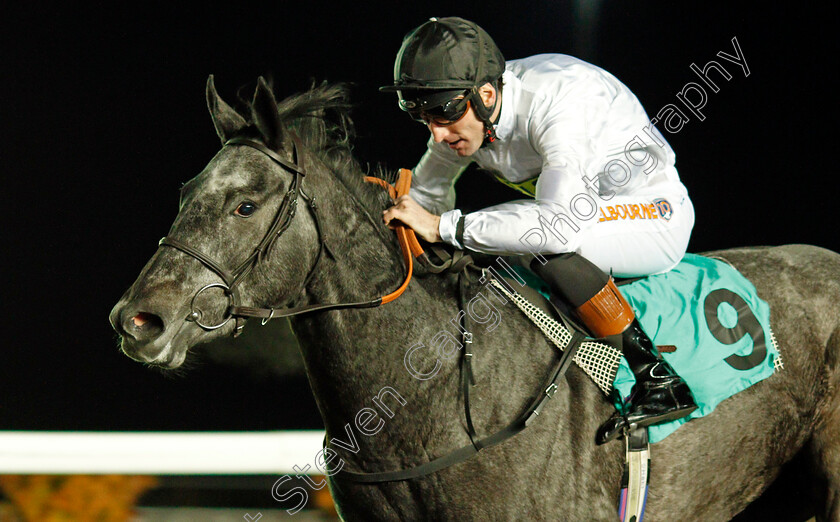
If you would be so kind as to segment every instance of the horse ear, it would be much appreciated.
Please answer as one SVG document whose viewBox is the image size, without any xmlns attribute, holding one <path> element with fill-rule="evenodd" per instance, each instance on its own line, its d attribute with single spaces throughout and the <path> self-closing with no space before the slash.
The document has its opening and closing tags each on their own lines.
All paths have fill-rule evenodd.
<svg viewBox="0 0 840 522">
<path fill-rule="evenodd" d="M 252 119 L 265 140 L 266 144 L 274 150 L 280 149 L 283 143 L 283 130 L 278 112 L 276 100 L 270 88 L 261 75 L 258 80 L 256 89 L 253 101 L 251 105 L 252 111 Z"/>
<path fill-rule="evenodd" d="M 217 134 L 223 143 L 238 132 L 248 124 L 243 117 L 239 115 L 236 111 L 220 98 L 215 88 L 213 75 L 210 75 L 207 80 L 206 95 L 208 108 L 216 130 Z"/>
</svg>

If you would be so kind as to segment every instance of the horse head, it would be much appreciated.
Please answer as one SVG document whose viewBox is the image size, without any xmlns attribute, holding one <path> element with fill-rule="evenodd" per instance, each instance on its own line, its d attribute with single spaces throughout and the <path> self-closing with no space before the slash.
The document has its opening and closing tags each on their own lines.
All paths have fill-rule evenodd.
<svg viewBox="0 0 840 522">
<path fill-rule="evenodd" d="M 240 330 L 244 324 L 242 317 L 231 317 L 230 306 L 284 307 L 312 299 L 306 289 L 324 255 L 342 255 L 347 227 L 354 227 L 360 213 L 354 211 L 332 170 L 358 168 L 349 152 L 348 135 L 351 129 L 345 90 L 341 85 L 324 85 L 278 103 L 264 79 L 259 78 L 247 119 L 222 100 L 209 77 L 206 91 L 208 108 L 223 147 L 200 174 L 182 186 L 178 215 L 156 253 L 110 313 L 111 324 L 121 337 L 121 350 L 132 359 L 170 368 L 181 366 L 190 347 Z M 324 116 L 331 110 L 338 115 L 337 122 L 328 123 Z M 318 213 L 324 216 L 319 224 L 313 199 L 318 194 Z"/>
</svg>

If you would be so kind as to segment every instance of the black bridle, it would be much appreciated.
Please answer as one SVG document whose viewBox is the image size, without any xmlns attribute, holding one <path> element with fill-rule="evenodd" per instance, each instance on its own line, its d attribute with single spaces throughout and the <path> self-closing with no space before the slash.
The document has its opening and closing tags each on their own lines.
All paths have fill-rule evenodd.
<svg viewBox="0 0 840 522">
<path fill-rule="evenodd" d="M 316 259 L 303 284 L 304 289 L 314 273 L 325 249 L 331 253 L 325 241 L 320 224 L 314 197 L 310 197 L 303 190 L 302 183 L 306 173 L 299 152 L 301 148 L 300 139 L 293 133 L 293 161 L 289 161 L 259 141 L 242 137 L 235 137 L 225 142 L 224 147 L 238 145 L 254 148 L 267 156 L 286 170 L 293 174 L 293 181 L 285 195 L 271 225 L 263 238 L 250 255 L 234 269 L 229 271 L 200 250 L 191 247 L 182 241 L 167 236 L 160 240 L 159 245 L 174 248 L 198 260 L 222 279 L 222 283 L 210 283 L 197 291 L 191 301 L 189 315 L 184 320 L 194 322 L 203 329 L 209 331 L 224 327 L 232 318 L 236 321 L 233 336 L 239 335 L 244 327 L 245 320 L 250 317 L 261 318 L 263 324 L 274 318 L 287 317 L 315 311 L 340 308 L 362 308 L 378 306 L 382 302 L 382 298 L 359 302 L 311 305 L 281 310 L 270 308 L 246 307 L 240 305 L 239 284 L 268 253 L 276 240 L 290 225 L 296 213 L 298 199 L 302 198 L 307 204 L 312 214 L 318 235 L 319 247 Z M 198 296 L 210 288 L 221 288 L 229 300 L 225 318 L 219 324 L 211 325 L 201 323 L 202 311 L 195 306 Z"/>
</svg>

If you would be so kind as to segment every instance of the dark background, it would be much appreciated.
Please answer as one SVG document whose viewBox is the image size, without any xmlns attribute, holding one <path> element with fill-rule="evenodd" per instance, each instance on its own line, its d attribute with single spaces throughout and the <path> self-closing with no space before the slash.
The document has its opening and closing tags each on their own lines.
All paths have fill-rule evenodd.
<svg viewBox="0 0 840 522">
<path fill-rule="evenodd" d="M 508 59 L 548 52 L 575 54 L 610 71 L 633 90 L 651 115 L 670 102 L 688 81 L 698 81 L 688 66 L 717 59 L 734 77 L 708 99 L 703 123 L 694 118 L 678 135 L 665 135 L 677 153 L 677 168 L 694 201 L 698 220 L 689 250 L 693 252 L 747 245 L 810 243 L 840 251 L 836 214 L 836 144 L 829 130 L 835 126 L 837 79 L 836 36 L 828 11 L 797 4 L 735 6 L 728 4 L 673 5 L 662 2 L 611 2 L 590 18 L 590 9 L 554 0 L 519 2 L 305 2 L 227 3 L 225 8 L 126 7 L 97 2 L 87 7 L 28 7 L 25 12 L 4 11 L 0 29 L 0 105 L 3 200 L 2 370 L 0 374 L 0 429 L 229 430 L 319 428 L 320 421 L 298 361 L 288 354 L 292 341 L 283 327 L 272 330 L 284 359 L 266 363 L 265 343 L 248 337 L 222 356 L 197 355 L 189 370 L 163 375 L 121 355 L 106 316 L 135 278 L 176 215 L 178 186 L 200 171 L 220 146 L 205 107 L 204 88 L 208 74 L 214 74 L 220 95 L 232 102 L 239 87 L 250 97 L 257 75 L 272 74 L 282 96 L 306 89 L 312 80 L 352 81 L 359 159 L 412 168 L 423 151 L 427 132 L 398 111 L 394 95 L 380 95 L 375 88 L 391 81 L 392 63 L 403 34 L 430 16 L 458 15 L 475 20 L 492 35 Z M 468 209 L 511 196 L 502 186 L 489 188 L 482 178 L 466 175 L 459 183 L 459 205 Z M 738 66 L 715 57 L 718 50 L 733 54 L 732 38 L 736 36 L 752 73 L 746 79 Z"/>
</svg>

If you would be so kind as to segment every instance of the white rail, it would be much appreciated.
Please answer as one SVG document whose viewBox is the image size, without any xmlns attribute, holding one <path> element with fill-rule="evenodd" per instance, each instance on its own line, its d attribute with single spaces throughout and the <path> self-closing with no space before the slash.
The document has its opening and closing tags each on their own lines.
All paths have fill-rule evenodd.
<svg viewBox="0 0 840 522">
<path fill-rule="evenodd" d="M 314 465 L 315 457 L 322 448 L 324 432 L 317 430 L 296 431 L 244 432 L 122 432 L 0 431 L 0 474 L 146 474 L 169 475 L 192 474 L 301 474 L 292 467 L 304 470 L 309 463 L 308 473 L 319 473 Z"/>
</svg>

